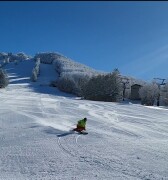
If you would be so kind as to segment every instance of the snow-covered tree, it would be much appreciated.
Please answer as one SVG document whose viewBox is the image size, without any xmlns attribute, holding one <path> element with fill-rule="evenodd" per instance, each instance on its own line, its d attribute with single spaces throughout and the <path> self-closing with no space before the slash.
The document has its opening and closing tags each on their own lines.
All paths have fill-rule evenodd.
<svg viewBox="0 0 168 180">
<path fill-rule="evenodd" d="M 8 57 L 5 59 L 7 64 L 9 63 L 9 58 Z"/>
<path fill-rule="evenodd" d="M 0 87 L 2 88 L 6 87 L 9 83 L 8 77 L 6 72 L 4 71 L 6 70 L 0 69 Z"/>
<path fill-rule="evenodd" d="M 141 100 L 141 104 L 149 105 L 153 106 L 151 105 L 154 105 L 155 99 L 156 101 L 159 95 L 159 89 L 157 84 L 153 82 L 152 83 L 148 83 L 142 87 L 140 88 L 139 93 Z"/>
<path fill-rule="evenodd" d="M 48 64 L 52 64 L 54 60 L 60 57 L 60 55 L 56 53 L 48 52 L 44 52 L 42 53 L 37 53 L 34 58 L 36 58 L 34 59 L 40 58 L 41 62 L 41 63 Z"/>
<path fill-rule="evenodd" d="M 35 66 L 32 71 L 32 73 L 31 80 L 35 82 L 36 80 L 37 82 L 37 78 L 40 72 L 40 58 L 37 58 L 36 61 Z"/>
<path fill-rule="evenodd" d="M 33 68 L 32 73 L 31 79 L 33 82 L 37 81 L 37 73 L 35 69 L 36 68 Z"/>
<path fill-rule="evenodd" d="M 35 69 L 37 76 L 39 75 L 40 71 L 40 58 L 37 58 L 36 61 L 35 66 L 34 70 Z"/>
<path fill-rule="evenodd" d="M 82 74 L 78 73 L 74 74 L 76 73 L 63 73 L 61 77 L 59 79 L 57 83 L 57 87 L 61 90 L 65 92 L 71 93 L 80 96 L 82 95 L 82 88 L 86 83 L 89 79 L 90 77 L 87 75 Z"/>
<path fill-rule="evenodd" d="M 3 61 L 6 57 L 7 59 L 7 53 L 1 52 L 0 53 L 0 61 Z"/>
<path fill-rule="evenodd" d="M 20 61 L 29 59 L 31 57 L 22 52 L 20 52 L 16 54 L 17 58 L 17 60 L 21 60 Z"/>
<path fill-rule="evenodd" d="M 75 94 L 75 84 L 74 80 L 70 77 L 66 75 L 62 76 L 61 76 L 58 81 L 57 83 L 57 87 L 62 91 L 69 93 Z"/>
<path fill-rule="evenodd" d="M 109 101 L 116 102 L 121 100 L 122 93 L 121 82 L 121 80 L 118 71 L 113 71 L 113 72 L 106 75 L 99 75 L 94 77 L 90 79 L 83 89 L 82 93 L 85 99 L 95 100 L 100 101 Z"/>
<path fill-rule="evenodd" d="M 168 106 L 168 84 L 167 82 L 165 86 L 161 88 L 160 92 L 160 96 L 161 104 L 166 105 L 164 106 Z"/>
<path fill-rule="evenodd" d="M 16 65 L 18 65 L 18 60 L 15 60 L 14 63 Z"/>
</svg>

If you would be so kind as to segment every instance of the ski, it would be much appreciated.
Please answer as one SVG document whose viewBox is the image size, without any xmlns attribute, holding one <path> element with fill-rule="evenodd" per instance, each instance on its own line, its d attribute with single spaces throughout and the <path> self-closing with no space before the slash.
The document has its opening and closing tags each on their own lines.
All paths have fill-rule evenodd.
<svg viewBox="0 0 168 180">
<path fill-rule="evenodd" d="M 86 131 L 83 131 L 79 132 L 80 134 L 87 135 L 89 133 Z"/>
<path fill-rule="evenodd" d="M 80 134 L 87 135 L 88 133 L 88 132 L 84 130 L 83 131 L 79 131 L 73 130 L 72 131 L 77 133 Z"/>
</svg>

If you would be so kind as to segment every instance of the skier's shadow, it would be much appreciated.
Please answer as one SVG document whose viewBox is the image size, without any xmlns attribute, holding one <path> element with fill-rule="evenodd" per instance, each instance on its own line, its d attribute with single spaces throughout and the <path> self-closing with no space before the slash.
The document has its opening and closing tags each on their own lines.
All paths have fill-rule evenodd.
<svg viewBox="0 0 168 180">
<path fill-rule="evenodd" d="M 57 136 L 58 137 L 63 137 L 74 133 L 75 132 L 71 130 L 67 132 L 63 131 L 61 131 L 52 127 L 49 127 L 43 131 L 45 131 L 45 133 L 49 134 L 53 134 Z"/>
<path fill-rule="evenodd" d="M 66 132 L 62 134 L 58 134 L 57 137 L 62 137 L 72 134 L 74 134 L 74 132 L 72 131 L 68 132 Z"/>
</svg>

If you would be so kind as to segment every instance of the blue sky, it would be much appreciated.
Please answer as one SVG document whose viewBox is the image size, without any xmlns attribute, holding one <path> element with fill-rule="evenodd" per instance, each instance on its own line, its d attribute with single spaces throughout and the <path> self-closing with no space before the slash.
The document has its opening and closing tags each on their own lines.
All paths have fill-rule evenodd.
<svg viewBox="0 0 168 180">
<path fill-rule="evenodd" d="M 132 76 L 139 79 L 151 80 L 155 77 L 168 78 L 168 73 L 167 69 L 168 65 L 168 2 L 150 1 L 146 2 L 136 1 L 105 1 L 107 2 L 99 1 L 83 1 L 79 2 L 55 1 L 46 2 L 48 1 L 35 2 L 31 1 L 23 2 L 5 2 L 0 1 L 0 52 L 10 52 L 14 53 L 21 52 L 25 52 L 26 54 L 33 55 L 38 52 L 58 52 L 76 61 L 89 66 L 95 69 L 110 72 L 115 68 L 118 68 L 122 74 Z"/>
</svg>

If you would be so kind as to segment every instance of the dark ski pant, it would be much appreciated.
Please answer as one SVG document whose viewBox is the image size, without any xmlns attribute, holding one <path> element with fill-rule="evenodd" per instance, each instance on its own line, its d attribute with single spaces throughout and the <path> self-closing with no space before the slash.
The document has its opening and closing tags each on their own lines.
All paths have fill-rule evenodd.
<svg viewBox="0 0 168 180">
<path fill-rule="evenodd" d="M 81 127 L 77 125 L 77 128 L 74 129 L 74 131 L 81 131 L 85 130 L 85 127 Z"/>
</svg>

